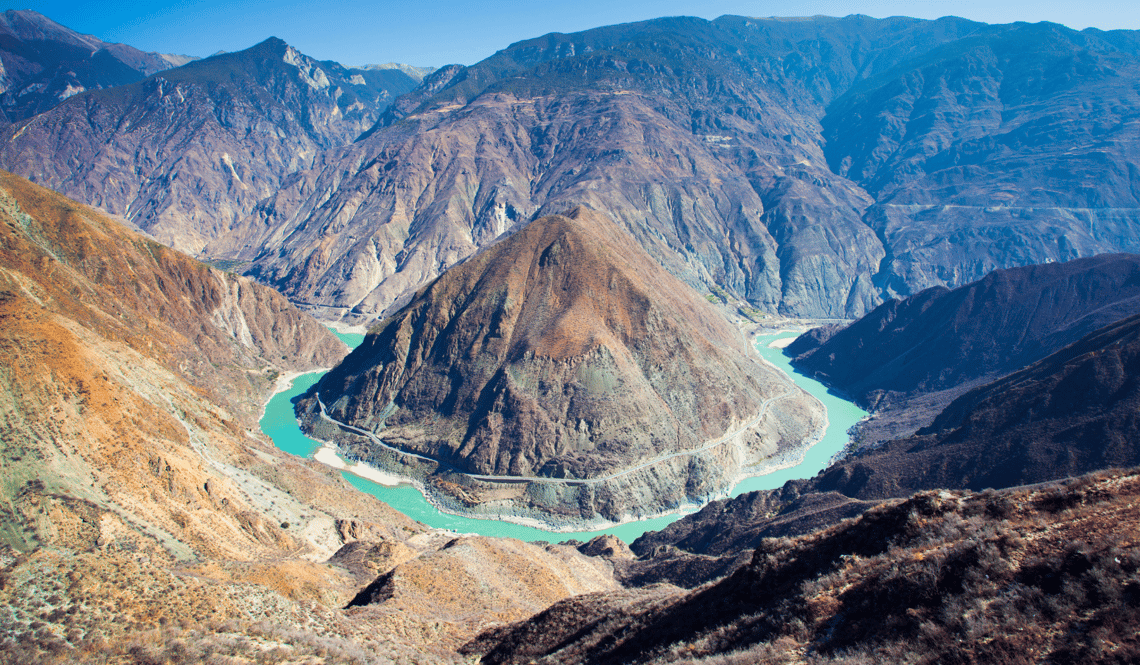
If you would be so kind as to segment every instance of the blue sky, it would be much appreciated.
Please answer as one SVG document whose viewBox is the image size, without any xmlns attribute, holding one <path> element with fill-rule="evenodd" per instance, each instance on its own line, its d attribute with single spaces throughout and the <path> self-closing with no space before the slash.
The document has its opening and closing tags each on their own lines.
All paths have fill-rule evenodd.
<svg viewBox="0 0 1140 665">
<path fill-rule="evenodd" d="M 561 3 L 543 3 L 532 0 L 465 2 L 454 0 L 405 0 L 399 3 L 370 0 L 245 0 L 237 3 L 220 0 L 77 1 L 51 0 L 25 0 L 3 4 L 4 9 L 33 9 L 73 29 L 109 41 L 126 43 L 145 50 L 205 56 L 220 50 L 233 51 L 246 48 L 270 36 L 280 37 L 310 56 L 352 64 L 395 62 L 435 66 L 451 63 L 471 64 L 514 42 L 555 31 L 566 32 L 669 15 L 691 15 L 710 19 L 725 14 L 759 16 L 845 15 L 859 13 L 877 17 L 901 15 L 929 18 L 952 15 L 992 23 L 1051 20 L 1075 28 L 1140 29 L 1140 3 L 1133 0 L 905 0 L 786 0 L 782 1 L 692 0 L 619 1 L 611 0 L 573 0 Z"/>
</svg>

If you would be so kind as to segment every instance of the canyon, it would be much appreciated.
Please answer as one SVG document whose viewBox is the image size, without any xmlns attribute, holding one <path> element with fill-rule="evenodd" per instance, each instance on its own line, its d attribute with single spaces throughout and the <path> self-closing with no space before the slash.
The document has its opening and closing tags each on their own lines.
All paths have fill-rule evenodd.
<svg viewBox="0 0 1140 665">
<path fill-rule="evenodd" d="M 0 660 L 15 662 L 946 662 L 1131 662 L 1138 652 L 1136 383 L 1140 328 L 1136 165 L 1140 39 L 1134 31 L 1073 30 L 1050 23 L 989 25 L 956 18 L 658 19 L 520 41 L 471 66 L 346 65 L 310 57 L 278 38 L 206 58 L 157 54 L 79 34 L 31 11 L 5 11 L 0 27 L 0 355 Z M 304 429 L 328 450 L 416 482 L 444 510 L 572 529 L 703 507 L 628 544 L 614 537 L 525 541 L 454 533 L 421 525 L 362 491 L 341 471 L 279 450 L 258 428 L 264 404 L 299 374 L 329 370 L 294 406 Z M 827 319 L 786 348 L 797 365 L 875 412 L 819 475 L 724 499 L 733 482 L 803 453 L 827 423 L 824 408 L 748 346 L 757 330 L 805 329 Z M 323 323 L 368 333 L 352 352 Z"/>
</svg>

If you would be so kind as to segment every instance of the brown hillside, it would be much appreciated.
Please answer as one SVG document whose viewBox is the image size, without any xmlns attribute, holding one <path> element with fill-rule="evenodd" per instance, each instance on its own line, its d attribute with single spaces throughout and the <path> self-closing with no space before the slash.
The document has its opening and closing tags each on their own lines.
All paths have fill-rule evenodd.
<svg viewBox="0 0 1140 665">
<path fill-rule="evenodd" d="M 365 343 L 320 382 L 318 391 L 335 419 L 379 432 L 392 445 L 437 459 L 446 467 L 479 474 L 595 478 L 621 471 L 658 456 L 701 448 L 705 443 L 741 429 L 749 430 L 736 444 L 712 449 L 709 456 L 691 464 L 688 457 L 665 471 L 666 497 L 645 500 L 669 502 L 720 490 L 739 468 L 777 451 L 777 446 L 798 444 L 812 432 L 820 414 L 804 397 L 777 401 L 784 417 L 765 419 L 759 429 L 747 427 L 761 411 L 762 401 L 786 394 L 787 386 L 750 356 L 744 338 L 692 290 L 662 269 L 623 231 L 602 214 L 579 209 L 568 215 L 543 218 L 453 269 L 419 292 L 407 306 L 372 331 Z M 611 513 L 628 508 L 617 497 Z"/>
</svg>

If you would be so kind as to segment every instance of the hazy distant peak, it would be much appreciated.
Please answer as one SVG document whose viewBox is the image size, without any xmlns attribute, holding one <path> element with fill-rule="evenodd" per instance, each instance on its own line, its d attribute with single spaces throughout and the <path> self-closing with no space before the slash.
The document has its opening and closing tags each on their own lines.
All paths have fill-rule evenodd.
<svg viewBox="0 0 1140 665">
<path fill-rule="evenodd" d="M 407 64 L 390 62 L 390 63 L 358 65 L 345 66 L 350 70 L 397 70 L 402 72 L 418 82 L 422 81 L 425 77 L 436 71 L 437 67 L 425 67 L 415 66 Z"/>
<path fill-rule="evenodd" d="M 35 40 L 50 41 L 56 41 L 83 46 L 96 50 L 104 46 L 103 42 L 94 36 L 81 34 L 57 23 L 45 16 L 32 10 L 6 10 L 0 17 L 0 34 L 9 34 L 21 41 Z"/>
</svg>

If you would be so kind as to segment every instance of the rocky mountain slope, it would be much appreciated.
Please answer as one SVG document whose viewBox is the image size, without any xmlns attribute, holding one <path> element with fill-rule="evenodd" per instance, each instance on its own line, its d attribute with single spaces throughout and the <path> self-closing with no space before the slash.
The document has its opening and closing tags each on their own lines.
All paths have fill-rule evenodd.
<svg viewBox="0 0 1140 665">
<path fill-rule="evenodd" d="M 392 97 L 412 89 L 418 82 L 399 69 L 347 69 L 335 63 L 314 61 L 275 37 L 244 51 L 218 55 L 162 72 L 138 82 L 70 97 L 54 109 L 8 128 L 0 158 L 2 167 L 122 218 L 166 244 L 193 254 L 247 215 L 256 203 L 284 186 L 290 173 L 313 166 L 323 151 L 348 143 L 372 126 Z"/>
<path fill-rule="evenodd" d="M 954 19 L 923 21 L 858 17 L 788 21 L 724 17 L 715 21 L 664 19 L 519 42 L 469 69 L 450 68 L 399 104 L 365 139 L 332 155 L 319 169 L 298 176 L 208 251 L 253 262 L 251 273 L 327 315 L 371 319 L 408 292 L 518 223 L 585 204 L 619 218 L 647 251 L 676 275 L 699 289 L 722 288 L 759 308 L 797 316 L 858 317 L 890 295 L 908 295 L 933 285 L 959 286 L 996 269 L 1139 248 L 1130 165 L 1136 162 L 1133 122 L 1140 104 L 1130 85 L 1139 63 L 1132 33 L 1075 32 L 1049 24 L 992 26 Z"/>
<path fill-rule="evenodd" d="M 377 433 L 388 445 L 438 461 L 437 474 L 560 478 L 576 482 L 515 484 L 517 497 L 504 503 L 501 490 L 469 507 L 491 512 L 507 507 L 590 519 L 652 513 L 726 489 L 744 468 L 808 442 L 822 424 L 819 406 L 760 364 L 739 334 L 708 304 L 655 263 L 630 236 L 602 214 L 580 208 L 567 215 L 541 218 L 446 273 L 416 294 L 409 304 L 370 332 L 364 343 L 323 379 L 299 406 L 310 428 L 328 431 L 316 395 L 334 420 Z M 353 454 L 379 460 L 389 456 L 372 442 L 351 448 Z"/>
<path fill-rule="evenodd" d="M 34 11 L 26 10 L 7 10 L 0 17 L 0 118 L 7 122 L 18 122 L 51 109 L 69 97 L 87 90 L 94 90 L 132 83 L 154 73 L 182 65 L 194 59 L 190 56 L 143 52 L 127 45 L 104 42 L 90 35 L 79 34 Z"/>
<path fill-rule="evenodd" d="M 1136 446 L 1136 379 L 1140 372 L 1135 356 L 1140 349 L 1140 315 L 1135 315 L 1095 331 L 1050 356 L 994 382 L 965 393 L 940 412 L 931 425 L 910 436 L 889 441 L 870 449 L 858 450 L 808 480 L 790 482 L 781 488 L 716 502 L 658 532 L 641 536 L 631 547 L 641 556 L 663 546 L 674 546 L 693 553 L 721 556 L 758 543 L 762 538 L 804 533 L 865 511 L 877 500 L 907 496 L 921 490 L 1003 488 L 1064 479 L 1103 469 L 1129 468 L 1140 464 L 1140 450 Z"/>
<path fill-rule="evenodd" d="M 611 563 L 568 546 L 541 546 L 500 539 L 470 539 L 427 530 L 346 483 L 335 471 L 282 453 L 256 432 L 260 409 L 280 374 L 330 364 L 347 351 L 333 335 L 270 289 L 214 269 L 138 235 L 95 211 L 0 171 L 0 512 L 0 662 L 76 662 L 205 661 L 222 656 L 280 662 L 319 657 L 328 662 L 452 662 L 457 646 L 490 626 L 522 618 L 572 594 L 617 589 Z M 385 590 L 341 610 L 373 584 Z"/>
<path fill-rule="evenodd" d="M 1140 558 L 1136 545 L 1140 481 L 1134 473 L 1108 473 L 1061 485 L 973 495 L 967 492 L 925 492 L 905 501 L 892 501 L 833 528 L 795 539 L 767 539 L 755 549 L 751 562 L 723 580 L 689 592 L 668 586 L 581 596 L 558 603 L 529 620 L 486 632 L 463 649 L 484 663 L 635 663 L 1058 662 L 1114 663 L 1135 660 L 1140 645 L 1136 641 L 1138 584 L 1134 581 Z"/>
<path fill-rule="evenodd" d="M 1035 362 L 1095 330 L 1140 312 L 1140 254 L 1114 254 L 1070 261 L 995 271 L 979 281 L 951 290 L 938 286 L 910 297 L 887 302 L 824 341 L 807 337 L 794 343 L 786 349 L 796 366 L 844 391 L 861 404 L 875 409 L 919 394 L 940 391 L 983 378 L 996 378 Z"/>
<path fill-rule="evenodd" d="M 282 521 L 249 513 L 253 501 L 247 493 L 258 486 L 242 487 L 236 469 L 261 466 L 246 432 L 256 427 L 262 405 L 282 372 L 310 369 L 333 363 L 348 350 L 322 326 L 290 306 L 281 296 L 244 278 L 216 271 L 131 232 L 99 214 L 6 173 L 0 179 L 3 190 L 3 336 L 4 380 L 3 435 L 5 474 L 3 517 L 4 542 L 22 549 L 61 538 L 87 537 L 114 541 L 116 528 L 130 541 L 148 537 L 168 544 L 173 552 L 250 553 L 289 536 L 275 526 Z M 60 524 L 29 511 L 26 502 L 71 503 L 71 509 L 106 515 L 107 534 L 100 535 L 100 521 Z"/>
<path fill-rule="evenodd" d="M 822 489 L 834 489 L 852 497 L 896 496 L 920 488 L 947 487 L 1005 487 L 1079 475 L 1097 469 L 1140 465 L 1140 451 L 1137 447 L 1137 390 L 1140 314 L 1105 327 L 1041 361 L 993 383 L 967 393 L 950 404 L 929 427 L 919 430 L 916 436 L 884 444 L 880 449 L 825 472 L 816 484 Z"/>
</svg>

